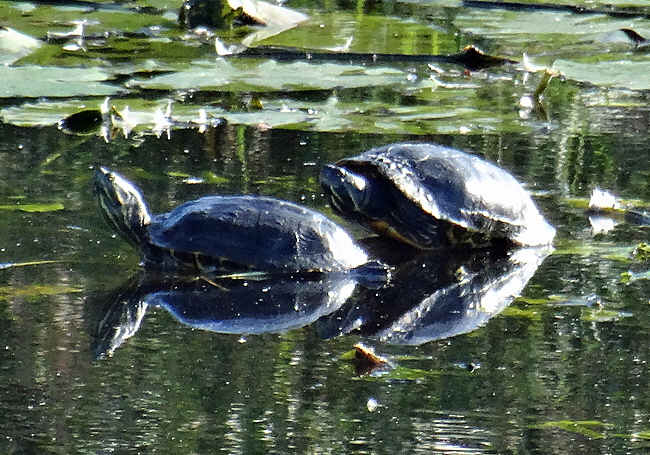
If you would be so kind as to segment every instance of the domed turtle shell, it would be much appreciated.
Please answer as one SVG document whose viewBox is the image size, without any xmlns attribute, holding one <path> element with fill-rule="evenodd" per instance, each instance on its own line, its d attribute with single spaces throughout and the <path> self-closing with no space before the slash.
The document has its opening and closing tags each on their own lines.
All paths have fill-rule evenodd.
<svg viewBox="0 0 650 455">
<path fill-rule="evenodd" d="M 337 271 L 354 268 L 368 261 L 366 253 L 356 245 L 347 232 L 321 214 L 309 209 L 289 202 L 267 197 L 247 196 L 207 196 L 181 205 L 170 212 L 153 217 L 147 229 L 151 243 L 172 252 L 174 256 L 183 260 L 178 253 L 195 254 L 198 262 L 206 266 L 215 266 L 220 263 L 223 269 L 237 269 L 239 264 L 252 270 Z"/>
<path fill-rule="evenodd" d="M 355 276 L 369 285 L 381 284 L 389 278 L 389 270 L 378 261 L 369 261 L 366 252 L 359 247 L 345 230 L 318 212 L 289 202 L 267 197 L 247 196 L 208 196 L 182 204 L 168 213 L 152 216 L 138 188 L 116 172 L 100 167 L 94 173 L 94 191 L 102 215 L 121 237 L 140 250 L 142 264 L 146 267 L 174 271 L 222 272 L 227 273 L 256 272 L 285 273 L 346 271 L 352 269 L 362 271 Z"/>
<path fill-rule="evenodd" d="M 483 159 L 449 147 L 425 143 L 397 143 L 369 150 L 358 156 L 341 160 L 324 168 L 321 174 L 321 181 L 325 194 L 329 197 L 332 208 L 342 216 L 354 221 L 380 234 L 388 235 L 418 248 L 429 249 L 445 246 L 484 246 L 501 242 L 523 245 L 544 245 L 550 243 L 555 234 L 555 229 L 547 223 L 523 187 L 510 173 Z"/>
</svg>

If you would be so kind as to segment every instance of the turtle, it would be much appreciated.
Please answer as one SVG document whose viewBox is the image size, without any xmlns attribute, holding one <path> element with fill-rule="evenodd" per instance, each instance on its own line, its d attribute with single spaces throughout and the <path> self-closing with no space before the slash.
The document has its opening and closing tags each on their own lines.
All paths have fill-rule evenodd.
<svg viewBox="0 0 650 455">
<path fill-rule="evenodd" d="M 294 203 L 270 197 L 246 195 L 213 195 L 186 202 L 167 213 L 152 216 L 139 189 L 120 174 L 99 166 L 94 173 L 94 193 L 104 218 L 122 238 L 140 251 L 142 267 L 170 272 L 187 272 L 205 274 L 261 273 L 270 274 L 290 274 L 318 272 L 344 272 L 352 270 L 364 273 L 368 280 L 387 280 L 389 272 L 384 264 L 369 259 L 367 254 L 344 229 L 321 213 Z"/>
<path fill-rule="evenodd" d="M 354 157 L 347 158 L 323 167 L 320 176 L 321 185 L 332 209 L 337 214 L 378 234 L 391 237 L 419 249 L 432 250 L 440 248 L 482 247 L 498 245 L 515 246 L 550 245 L 556 231 L 544 218 L 521 183 L 509 172 L 477 156 L 446 146 L 430 143 L 394 143 L 373 149 Z"/>
</svg>

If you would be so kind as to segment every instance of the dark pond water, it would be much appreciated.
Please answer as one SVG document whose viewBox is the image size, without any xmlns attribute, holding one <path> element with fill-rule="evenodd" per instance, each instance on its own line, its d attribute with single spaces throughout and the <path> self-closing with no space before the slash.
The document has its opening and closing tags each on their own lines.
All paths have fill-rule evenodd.
<svg viewBox="0 0 650 455">
<path fill-rule="evenodd" d="M 536 189 L 542 210 L 559 227 L 558 248 L 535 272 L 536 260 L 485 256 L 421 258 L 399 270 L 392 291 L 351 290 L 347 280 L 324 281 L 318 288 L 287 289 L 281 282 L 262 289 L 256 283 L 206 291 L 206 285 L 146 284 L 137 291 L 137 255 L 100 220 L 90 189 L 90 166 L 98 162 L 125 172 L 140 183 L 154 211 L 164 211 L 182 201 L 211 192 L 271 194 L 327 211 L 316 182 L 320 164 L 386 142 L 386 137 L 267 130 L 229 126 L 200 135 L 196 130 L 175 131 L 170 140 L 148 137 L 137 147 L 125 139 L 107 144 L 100 138 L 70 138 L 56 129 L 2 126 L 3 198 L 8 204 L 62 204 L 62 211 L 2 210 L 2 262 L 55 261 L 40 265 L 26 265 L 2 270 L 2 377 L 3 449 L 7 453 L 552 453 L 561 446 L 573 453 L 639 451 L 646 447 L 649 294 L 647 279 L 624 284 L 620 276 L 634 265 L 627 259 L 634 245 L 645 238 L 643 228 L 622 228 L 595 240 L 590 236 L 588 219 L 559 195 L 583 177 L 574 168 L 585 169 L 585 157 L 574 157 L 578 144 L 617 142 L 617 136 L 584 137 L 570 142 L 568 162 L 582 160 L 584 164 L 573 166 L 559 162 L 555 147 L 516 135 L 485 137 L 434 136 L 425 139 L 484 152 L 491 159 L 500 160 Z M 360 340 L 373 346 L 397 367 L 386 374 L 358 376 L 345 354 Z M 645 189 L 633 177 L 644 170 L 622 147 L 608 149 L 611 179 L 633 195 Z M 459 282 L 451 276 L 461 265 L 479 277 L 459 292 L 481 296 L 469 301 L 455 296 L 427 300 L 439 287 Z M 500 313 L 509 294 L 534 273 L 518 299 Z M 494 282 L 507 281 L 497 301 L 481 294 L 481 285 L 497 293 Z M 186 184 L 186 176 L 217 175 L 217 183 Z M 269 309 L 249 309 L 260 296 L 269 291 L 273 302 Z M 189 316 L 198 328 L 179 323 L 176 317 Z M 93 359 L 100 351 L 115 351 L 103 360 Z M 206 321 L 217 321 L 212 329 L 231 334 L 204 330 Z M 283 333 L 253 334 L 262 328 Z"/>
<path fill-rule="evenodd" d="M 269 44 L 331 47 L 354 35 L 357 52 L 453 53 L 472 43 L 513 59 L 527 51 L 548 66 L 552 56 L 567 75 L 552 79 L 537 110 L 528 110 L 521 98 L 535 89 L 541 76 L 508 67 L 469 73 L 444 65 L 442 76 L 424 64 L 369 65 L 226 60 L 215 59 L 213 48 L 190 42 L 166 55 L 157 44 L 182 33 L 171 27 L 163 37 L 126 38 L 74 53 L 50 43 L 25 62 L 3 67 L 6 91 L 0 100 L 0 446 L 0 454 L 84 453 L 255 454 L 378 454 L 451 453 L 465 454 L 646 453 L 650 447 L 650 262 L 633 251 L 648 239 L 649 229 L 622 221 L 607 232 L 596 234 L 584 212 L 591 189 L 602 186 L 643 210 L 650 199 L 650 112 L 644 79 L 646 55 L 632 52 L 629 44 L 600 39 L 633 21 L 602 15 L 474 9 L 455 4 L 382 3 L 304 6 L 314 20 L 270 39 Z M 386 258 L 396 266 L 394 283 L 383 289 L 365 289 L 348 276 L 329 276 L 319 281 L 185 280 L 140 273 L 137 253 L 102 222 L 91 191 L 92 167 L 103 165 L 119 171 L 139 184 L 153 212 L 164 212 L 189 199 L 213 193 L 271 195 L 310 206 L 335 219 L 320 190 L 317 177 L 323 164 L 401 139 L 428 141 L 472 151 L 513 172 L 530 190 L 545 216 L 559 230 L 552 251 L 481 252 Z M 136 28 L 173 24 L 177 4 L 155 3 L 162 11 L 144 17 L 124 12 L 131 26 L 111 12 L 3 2 L 0 17 L 6 24 L 39 37 L 84 16 L 99 21 L 94 27 Z M 117 93 L 112 102 L 122 110 L 128 105 L 139 119 L 139 129 L 129 137 L 71 136 L 54 125 L 64 115 L 101 104 L 106 86 Z M 175 119 L 190 122 L 200 107 L 229 122 L 205 130 L 180 125 L 157 137 L 150 129 L 152 112 L 173 98 Z M 353 360 L 353 347 L 360 342 L 377 350 L 393 367 L 369 373 Z M 631 64 L 628 73 L 609 73 L 596 62 L 609 59 Z M 650 28 L 646 19 L 636 18 L 633 26 L 641 32 Z M 363 241 L 369 249 L 387 255 L 372 239 Z M 360 239 L 366 234 L 346 224 Z"/>
</svg>

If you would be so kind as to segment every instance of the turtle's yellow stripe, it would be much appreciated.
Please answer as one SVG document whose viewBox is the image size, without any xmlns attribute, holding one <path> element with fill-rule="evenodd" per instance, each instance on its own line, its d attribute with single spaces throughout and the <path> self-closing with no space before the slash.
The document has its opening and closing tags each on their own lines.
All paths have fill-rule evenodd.
<svg viewBox="0 0 650 455">
<path fill-rule="evenodd" d="M 403 243 L 405 243 L 416 248 L 421 248 L 421 246 L 406 237 L 405 237 L 384 221 L 374 221 L 369 224 L 370 228 L 381 235 L 391 237 Z"/>
</svg>

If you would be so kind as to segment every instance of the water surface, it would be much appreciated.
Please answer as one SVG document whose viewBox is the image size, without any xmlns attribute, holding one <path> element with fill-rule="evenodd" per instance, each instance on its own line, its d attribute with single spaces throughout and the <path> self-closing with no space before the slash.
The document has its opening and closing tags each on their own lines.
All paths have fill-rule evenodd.
<svg viewBox="0 0 650 455">
<path fill-rule="evenodd" d="M 565 72 L 552 80 L 532 110 L 522 98 L 532 94 L 543 76 L 514 66 L 468 73 L 453 65 L 432 70 L 428 65 L 294 62 L 216 58 L 212 45 L 181 41 L 174 23 L 175 5 L 161 3 L 155 15 L 3 2 L 0 20 L 36 38 L 79 18 L 97 19 L 95 30 L 166 26 L 162 36 L 112 39 L 80 51 L 64 51 L 61 44 L 47 44 L 2 70 L 13 85 L 0 100 L 0 264 L 0 397 L 1 453 L 527 453 L 646 453 L 650 436 L 648 392 L 648 260 L 630 255 L 648 236 L 647 228 L 622 222 L 609 232 L 595 235 L 584 211 L 591 189 L 602 186 L 642 209 L 650 198 L 646 54 L 634 52 L 630 43 L 612 38 L 620 27 L 650 30 L 646 18 L 469 8 L 458 4 L 428 5 L 396 2 L 350 5 L 303 5 L 312 20 L 261 44 L 318 48 L 341 46 L 350 35 L 354 52 L 455 54 L 467 44 L 478 44 L 487 52 L 521 61 L 524 51 L 540 64 Z M 468 150 L 505 167 L 522 180 L 558 233 L 549 257 L 488 254 L 418 257 L 398 268 L 394 288 L 370 291 L 342 276 L 312 284 L 238 282 L 223 290 L 201 281 L 168 281 L 139 275 L 138 254 L 103 224 L 91 193 L 92 166 L 105 165 L 137 181 L 154 213 L 164 212 L 189 199 L 212 193 L 272 195 L 310 206 L 339 221 L 324 201 L 317 178 L 323 164 L 401 139 L 429 141 Z M 140 121 L 132 134 L 71 136 L 55 127 L 59 118 L 85 108 L 97 108 L 109 92 L 118 111 L 128 106 Z M 358 375 L 349 353 L 359 341 L 373 347 L 393 364 L 391 371 Z M 176 125 L 155 135 L 154 114 L 171 100 Z M 196 121 L 200 109 L 228 121 L 202 131 Z M 30 71 L 35 66 L 69 83 L 58 85 Z M 481 300 L 483 289 L 504 289 L 497 300 Z M 225 32 L 223 38 L 236 42 L 237 33 Z M 359 238 L 365 233 L 346 224 Z M 208 294 L 213 306 L 200 302 Z"/>
</svg>

